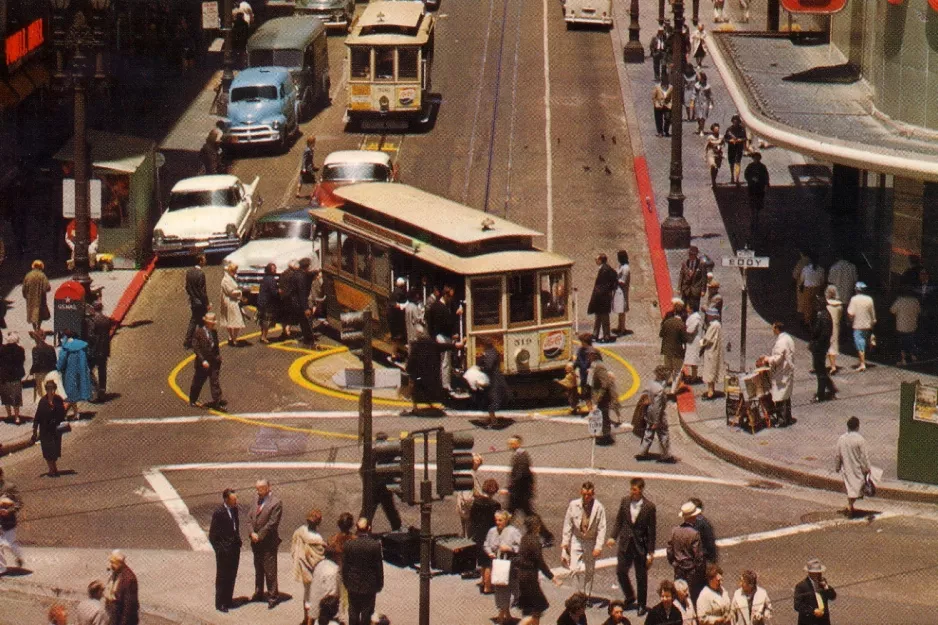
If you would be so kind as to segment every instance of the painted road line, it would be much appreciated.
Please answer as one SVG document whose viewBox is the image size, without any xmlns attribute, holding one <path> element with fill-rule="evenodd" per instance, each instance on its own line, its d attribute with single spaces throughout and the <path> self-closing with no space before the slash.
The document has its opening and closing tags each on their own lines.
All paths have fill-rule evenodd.
<svg viewBox="0 0 938 625">
<path fill-rule="evenodd" d="M 545 130 L 544 130 L 546 154 L 546 208 L 547 212 L 546 224 L 547 251 L 553 252 L 553 222 L 554 218 L 553 209 L 552 164 L 551 116 L 550 103 L 550 83 L 549 60 L 548 29 L 548 0 L 543 0 L 543 46 L 544 68 L 544 79 L 545 91 L 544 95 L 545 115 Z"/>
<path fill-rule="evenodd" d="M 254 421 L 300 420 L 305 419 L 330 420 L 342 420 L 359 419 L 358 411 L 338 411 L 302 411 L 284 412 L 219 414 L 160 417 L 147 417 L 116 419 L 108 421 L 107 425 L 181 425 L 206 422 L 222 422 L 234 419 Z M 586 415 L 578 417 L 550 416 L 540 414 L 517 414 L 503 411 L 502 415 L 511 415 L 520 423 L 533 421 L 575 425 L 587 425 Z M 448 411 L 442 416 L 450 418 L 481 418 L 489 416 L 487 412 L 478 411 Z M 401 418 L 399 411 L 373 411 L 373 418 Z M 624 423 L 617 429 L 621 431 L 631 431 L 631 425 Z"/>
<path fill-rule="evenodd" d="M 153 490 L 176 522 L 193 551 L 213 551 L 208 538 L 195 519 L 190 513 L 188 508 L 176 490 L 159 470 L 152 469 L 144 473 L 144 477 L 150 484 Z"/>
</svg>

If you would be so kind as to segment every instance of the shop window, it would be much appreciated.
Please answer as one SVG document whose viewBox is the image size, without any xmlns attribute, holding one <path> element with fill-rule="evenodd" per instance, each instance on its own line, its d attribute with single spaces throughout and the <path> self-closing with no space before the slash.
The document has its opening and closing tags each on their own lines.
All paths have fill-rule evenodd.
<svg viewBox="0 0 938 625">
<path fill-rule="evenodd" d="M 472 324 L 474 329 L 486 327 L 498 327 L 502 326 L 501 315 L 501 278 L 479 278 L 471 281 Z"/>
<path fill-rule="evenodd" d="M 509 275 L 508 282 L 509 308 L 509 320 L 510 324 L 526 323 L 535 321 L 535 275 L 531 273 Z"/>
<path fill-rule="evenodd" d="M 541 317 L 542 321 L 551 321 L 567 319 L 567 271 L 554 271 L 540 275 L 540 293 Z"/>
</svg>

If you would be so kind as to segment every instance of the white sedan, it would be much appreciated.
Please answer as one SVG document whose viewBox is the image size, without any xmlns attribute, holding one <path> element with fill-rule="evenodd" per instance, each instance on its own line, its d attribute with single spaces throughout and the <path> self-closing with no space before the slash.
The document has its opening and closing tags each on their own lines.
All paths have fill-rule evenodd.
<svg viewBox="0 0 938 625">
<path fill-rule="evenodd" d="M 166 210 L 157 223 L 153 233 L 153 250 L 157 256 L 163 257 L 228 252 L 235 250 L 246 240 L 262 201 L 256 195 L 259 176 L 249 185 L 245 185 L 234 175 L 206 175 L 181 180 L 172 189 Z"/>
</svg>

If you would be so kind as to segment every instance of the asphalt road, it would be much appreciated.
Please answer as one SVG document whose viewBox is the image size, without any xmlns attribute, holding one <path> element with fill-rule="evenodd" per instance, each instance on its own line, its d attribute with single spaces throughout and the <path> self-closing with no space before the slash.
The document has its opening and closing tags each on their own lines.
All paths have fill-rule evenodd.
<svg viewBox="0 0 938 625">
<path fill-rule="evenodd" d="M 286 504 L 282 535 L 299 525 L 308 507 L 321 507 L 329 534 L 339 513 L 359 508 L 355 402 L 310 392 L 289 377 L 290 366 L 309 352 L 294 346 L 223 348 L 222 384 L 235 418 L 216 418 L 185 405 L 191 370 L 182 342 L 189 313 L 183 290 L 184 265 L 158 267 L 114 340 L 111 370 L 116 399 L 96 407 L 92 422 L 66 437 L 62 467 L 75 472 L 55 481 L 39 477 L 45 468 L 37 448 L 15 455 L 4 465 L 27 499 L 20 536 L 27 545 L 47 546 L 187 549 L 207 521 L 223 487 L 237 487 L 246 505 L 256 478 L 268 477 Z M 522 223 L 546 233 L 539 242 L 573 258 L 582 314 L 592 285 L 595 253 L 628 249 L 633 272 L 630 327 L 635 333 L 612 349 L 635 367 L 643 384 L 657 360 L 657 324 L 652 273 L 631 168 L 631 155 L 609 33 L 584 30 L 566 32 L 557 1 L 445 0 L 439 14 L 433 86 L 443 99 L 431 129 L 405 135 L 399 156 L 402 181 Z M 704 454 L 672 427 L 677 466 L 635 462 L 638 441 L 628 432 L 620 433 L 616 446 L 592 449 L 584 423 L 519 419 L 508 431 L 478 431 L 464 415 L 422 418 L 376 417 L 375 428 L 391 434 L 438 425 L 450 430 L 471 429 L 488 468 L 508 464 L 505 440 L 510 431 L 523 434 L 536 466 L 552 470 L 539 476 L 537 507 L 551 528 L 559 532 L 564 510 L 583 480 L 592 479 L 611 516 L 634 474 L 646 475 L 649 497 L 658 504 L 658 545 L 663 548 L 681 503 L 694 494 L 702 498 L 720 538 L 747 537 L 752 540 L 721 550 L 728 588 L 735 589 L 739 570 L 754 568 L 777 605 L 777 623 L 794 623 L 790 594 L 808 557 L 820 556 L 829 567 L 828 578 L 841 592 L 834 611 L 836 623 L 930 623 L 936 544 L 933 513 L 919 506 L 876 505 L 896 516 L 881 521 L 827 525 L 844 502 L 840 496 L 766 482 Z M 260 174 L 265 212 L 292 203 L 303 137 L 285 154 L 241 155 L 232 171 L 246 180 Z M 343 38 L 329 38 L 334 103 L 302 127 L 317 137 L 317 161 L 333 150 L 357 148 L 362 135 L 344 130 Z M 452 502 L 434 506 L 434 533 L 454 533 L 458 526 Z M 185 532 L 167 510 L 167 502 L 183 503 L 195 522 Z M 598 572 L 599 594 L 618 597 L 613 567 Z M 417 578 L 411 597 L 402 597 L 394 623 L 411 624 Z M 478 601 L 470 582 L 463 582 L 453 601 Z M 220 268 L 208 267 L 209 295 L 217 298 Z M 669 574 L 661 560 L 652 568 L 651 587 Z M 569 588 L 551 593 L 551 621 Z M 401 507 L 405 523 L 418 525 L 417 510 Z M 599 477 L 588 472 L 590 466 L 619 472 Z M 154 467 L 170 489 L 154 486 Z M 620 387 L 632 384 L 627 371 L 620 369 Z M 552 567 L 560 564 L 556 548 L 547 557 Z M 547 7 L 547 56 L 542 24 Z M 545 76 L 549 73 L 550 97 L 545 99 Z M 388 528 L 379 511 L 376 529 Z M 491 472 L 502 483 L 506 477 L 502 469 Z"/>
</svg>

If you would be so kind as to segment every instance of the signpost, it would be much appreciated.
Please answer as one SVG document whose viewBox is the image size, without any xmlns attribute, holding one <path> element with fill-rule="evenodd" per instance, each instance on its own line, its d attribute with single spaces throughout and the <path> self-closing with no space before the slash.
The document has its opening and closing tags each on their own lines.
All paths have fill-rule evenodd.
<svg viewBox="0 0 938 625">
<path fill-rule="evenodd" d="M 594 409 L 588 414 L 587 422 L 589 434 L 592 438 L 591 459 L 590 468 L 593 469 L 595 460 L 596 437 L 601 436 L 603 427 L 603 420 L 601 411 L 598 409 Z"/>
<path fill-rule="evenodd" d="M 739 371 L 745 371 L 748 310 L 747 271 L 751 269 L 768 269 L 770 257 L 757 257 L 754 250 L 749 250 L 748 247 L 737 251 L 735 256 L 722 258 L 722 267 L 739 267 L 742 278 L 741 298 L 740 355 Z"/>
</svg>

